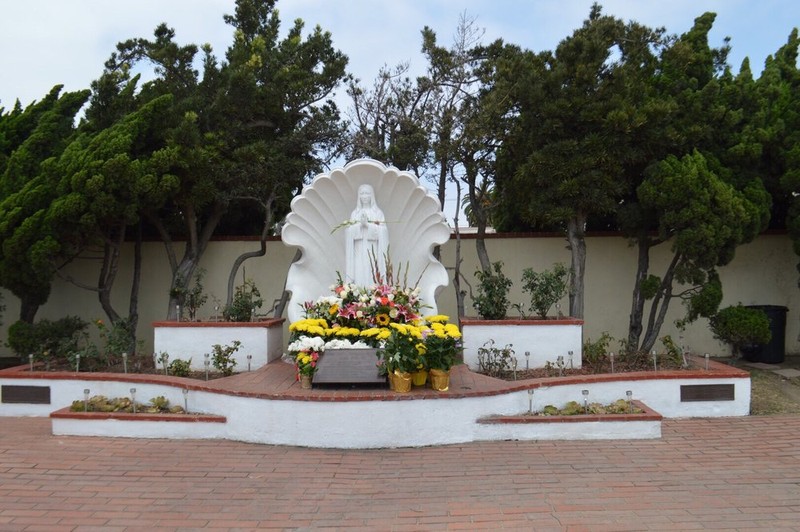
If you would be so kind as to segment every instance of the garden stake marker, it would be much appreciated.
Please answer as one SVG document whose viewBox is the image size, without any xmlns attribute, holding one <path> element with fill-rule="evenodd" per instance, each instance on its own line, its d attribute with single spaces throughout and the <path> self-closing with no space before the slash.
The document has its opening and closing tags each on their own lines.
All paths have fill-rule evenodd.
<svg viewBox="0 0 800 532">
<path fill-rule="evenodd" d="M 533 389 L 528 389 L 529 407 L 528 413 L 531 414 L 532 414 L 532 402 L 534 391 Z"/>
</svg>

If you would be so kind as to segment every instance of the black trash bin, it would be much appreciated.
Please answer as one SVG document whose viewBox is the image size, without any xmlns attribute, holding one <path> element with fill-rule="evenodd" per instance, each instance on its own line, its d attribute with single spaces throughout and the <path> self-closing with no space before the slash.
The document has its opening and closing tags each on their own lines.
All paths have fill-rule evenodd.
<svg viewBox="0 0 800 532">
<path fill-rule="evenodd" d="M 748 357 L 748 360 L 770 364 L 776 364 L 783 363 L 785 358 L 785 336 L 787 307 L 772 305 L 753 305 L 746 308 L 761 310 L 766 314 L 770 324 L 771 339 L 768 344 L 758 345 L 752 354 L 752 358 Z"/>
</svg>

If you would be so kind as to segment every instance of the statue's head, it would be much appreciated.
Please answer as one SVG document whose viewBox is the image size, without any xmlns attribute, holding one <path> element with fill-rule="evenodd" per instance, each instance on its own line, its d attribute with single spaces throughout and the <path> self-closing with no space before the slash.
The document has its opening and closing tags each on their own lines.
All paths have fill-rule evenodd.
<svg viewBox="0 0 800 532">
<path fill-rule="evenodd" d="M 358 207 L 363 208 L 371 208 L 375 206 L 375 197 L 374 190 L 372 186 L 368 184 L 362 184 L 358 190 Z"/>
</svg>

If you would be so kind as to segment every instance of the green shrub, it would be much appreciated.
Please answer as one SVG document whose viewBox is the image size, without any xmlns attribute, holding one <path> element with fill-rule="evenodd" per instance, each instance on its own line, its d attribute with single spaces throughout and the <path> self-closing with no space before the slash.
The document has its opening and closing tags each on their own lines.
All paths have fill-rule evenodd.
<svg viewBox="0 0 800 532">
<path fill-rule="evenodd" d="M 502 262 L 493 262 L 494 273 L 480 270 L 476 271 L 475 274 L 479 281 L 477 290 L 478 294 L 473 301 L 473 306 L 477 311 L 481 318 L 489 320 L 499 320 L 505 318 L 510 304 L 508 295 L 512 282 L 502 272 Z"/>
<path fill-rule="evenodd" d="M 175 359 L 169 364 L 168 368 L 169 374 L 179 377 L 186 377 L 190 376 L 191 372 L 191 358 L 187 361 L 179 359 Z"/>
<path fill-rule="evenodd" d="M 67 361 L 71 353 L 78 351 L 81 340 L 84 336 L 88 323 L 75 316 L 70 316 L 54 321 L 43 319 L 33 324 L 18 320 L 8 328 L 8 346 L 19 356 L 25 358 L 32 353 L 35 360 Z"/>
<path fill-rule="evenodd" d="M 607 331 L 604 331 L 598 340 L 592 342 L 590 338 L 587 338 L 583 345 L 583 358 L 585 363 L 593 367 L 600 367 L 600 364 L 607 355 L 608 353 L 608 348 L 613 339 L 608 333 Z"/>
<path fill-rule="evenodd" d="M 480 372 L 495 377 L 501 377 L 512 370 L 512 362 L 515 353 L 512 348 L 511 343 L 502 348 L 495 347 L 495 341 L 491 339 L 478 348 L 478 363 Z"/>
<path fill-rule="evenodd" d="M 715 338 L 731 345 L 736 356 L 742 348 L 751 345 L 768 343 L 771 338 L 770 324 L 767 316 L 762 310 L 749 308 L 739 305 L 722 308 L 718 313 L 710 318 L 710 328 Z"/>
<path fill-rule="evenodd" d="M 567 292 L 568 284 L 568 271 L 563 263 L 555 263 L 552 270 L 545 270 L 538 273 L 527 267 L 523 272 L 523 291 L 529 294 L 531 299 L 530 311 L 538 315 L 541 319 L 545 319 L 552 306 L 556 304 Z M 516 307 L 521 310 L 520 306 Z"/>
<path fill-rule="evenodd" d="M 237 340 L 230 346 L 223 346 L 219 344 L 212 345 L 212 365 L 225 376 L 229 376 L 233 374 L 233 369 L 237 364 L 232 355 L 239 349 L 241 342 Z"/>
<path fill-rule="evenodd" d="M 231 304 L 225 307 L 223 311 L 223 316 L 226 321 L 241 322 L 248 322 L 252 320 L 256 309 L 261 307 L 263 303 L 260 293 L 252 280 L 247 280 L 241 285 L 236 287 L 234 296 Z"/>
</svg>

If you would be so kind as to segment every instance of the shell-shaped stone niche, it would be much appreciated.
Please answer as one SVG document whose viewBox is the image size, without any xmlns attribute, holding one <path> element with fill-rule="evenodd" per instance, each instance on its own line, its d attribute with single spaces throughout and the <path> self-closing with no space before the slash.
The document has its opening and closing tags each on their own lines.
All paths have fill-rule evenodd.
<svg viewBox="0 0 800 532">
<path fill-rule="evenodd" d="M 424 314 L 432 314 L 437 312 L 436 295 L 448 282 L 447 270 L 433 255 L 433 247 L 446 243 L 450 236 L 450 229 L 441 210 L 438 199 L 425 188 L 414 175 L 369 159 L 359 159 L 329 173 L 317 175 L 291 203 L 291 211 L 282 230 L 282 240 L 287 245 L 299 248 L 302 254 L 299 260 L 290 266 L 287 279 L 287 288 L 292 294 L 287 310 L 287 318 L 292 322 L 303 317 L 302 304 L 332 293 L 329 288 L 337 282 L 337 272 L 345 273 L 346 225 L 356 205 L 359 187 L 363 184 L 373 185 L 377 204 L 384 213 L 389 235 L 389 257 L 396 273 L 402 268 L 403 276 L 398 281 L 406 280 L 409 287 L 418 286 L 425 306 Z"/>
</svg>

